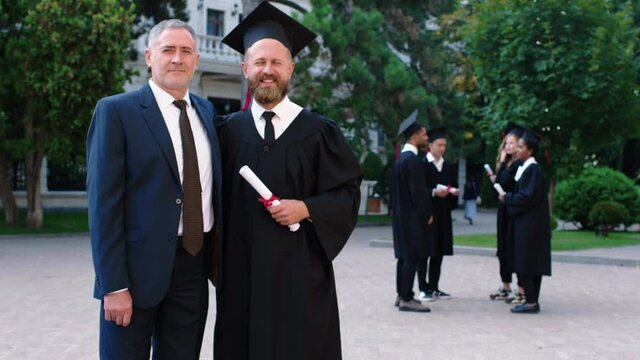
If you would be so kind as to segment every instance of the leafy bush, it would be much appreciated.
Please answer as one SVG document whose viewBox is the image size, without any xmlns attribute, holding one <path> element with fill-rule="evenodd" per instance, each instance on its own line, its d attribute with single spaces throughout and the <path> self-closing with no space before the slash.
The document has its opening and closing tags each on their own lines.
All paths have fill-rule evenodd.
<svg viewBox="0 0 640 360">
<path fill-rule="evenodd" d="M 552 231 L 556 230 L 558 226 L 558 222 L 557 217 L 552 215 L 550 219 L 550 223 L 551 231 Z"/>
<path fill-rule="evenodd" d="M 630 214 L 622 222 L 628 225 L 638 218 L 640 211 L 640 189 L 627 177 L 622 173 L 606 167 L 586 168 L 580 175 L 574 176 L 564 181 L 559 182 L 556 189 L 554 213 L 558 218 L 575 223 L 582 228 L 589 229 L 594 228 L 589 219 L 589 214 L 595 203 L 602 201 L 614 201 L 624 206 Z"/>
<path fill-rule="evenodd" d="M 595 203 L 589 214 L 589 221 L 596 229 L 596 234 L 600 234 L 607 237 L 609 231 L 615 228 L 615 227 L 629 218 L 629 213 L 623 204 L 613 201 L 602 201 Z"/>
</svg>

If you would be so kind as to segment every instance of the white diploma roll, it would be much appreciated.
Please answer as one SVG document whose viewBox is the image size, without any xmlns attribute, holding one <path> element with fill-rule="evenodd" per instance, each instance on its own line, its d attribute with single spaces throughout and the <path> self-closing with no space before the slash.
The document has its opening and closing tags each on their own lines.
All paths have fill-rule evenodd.
<svg viewBox="0 0 640 360">
<path fill-rule="evenodd" d="M 273 194 L 266 186 L 247 165 L 240 168 L 239 173 L 259 194 L 263 199 L 268 200 L 272 198 Z M 300 223 L 296 223 L 288 226 L 290 231 L 293 232 L 297 231 L 300 227 Z M 277 199 L 271 202 L 271 206 L 277 206 L 281 204 Z"/>
<path fill-rule="evenodd" d="M 494 174 L 491 168 L 488 164 L 484 164 L 484 168 L 489 176 L 494 176 Z"/>
<path fill-rule="evenodd" d="M 459 189 L 455 188 L 456 187 L 446 186 L 441 184 L 437 184 L 436 187 L 437 190 L 445 189 L 448 190 L 449 193 L 455 193 L 459 191 Z"/>
<path fill-rule="evenodd" d="M 494 183 L 493 186 L 496 191 L 501 195 L 505 195 L 506 193 L 499 183 Z"/>
</svg>

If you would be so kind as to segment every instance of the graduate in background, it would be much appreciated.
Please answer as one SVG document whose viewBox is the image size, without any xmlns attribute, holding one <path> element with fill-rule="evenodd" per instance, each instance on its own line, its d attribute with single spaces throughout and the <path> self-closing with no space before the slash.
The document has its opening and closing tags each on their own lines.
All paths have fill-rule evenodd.
<svg viewBox="0 0 640 360">
<path fill-rule="evenodd" d="M 533 156 L 538 147 L 540 139 L 529 129 L 525 129 L 522 136 L 518 142 L 518 157 L 523 163 L 517 170 L 515 177 L 516 184 L 514 191 L 499 196 L 499 200 L 506 204 L 508 213 L 513 223 L 513 231 L 514 257 L 514 269 L 525 292 L 526 301 L 522 304 L 517 305 L 511 309 L 511 313 L 536 313 L 540 311 L 540 306 L 538 301 L 542 276 L 551 274 L 551 265 L 550 242 L 551 237 L 550 218 L 547 195 L 543 181 L 541 170 Z"/>
<path fill-rule="evenodd" d="M 433 221 L 431 202 L 431 196 L 427 192 L 426 171 L 423 163 L 418 156 L 418 149 L 426 145 L 428 139 L 425 127 L 417 122 L 417 110 L 402 122 L 399 128 L 398 136 L 403 136 L 406 140 L 401 152 L 393 167 L 391 200 L 394 246 L 395 256 L 397 260 L 396 286 L 397 294 L 395 305 L 402 311 L 429 312 L 430 308 L 414 298 L 413 286 L 418 262 L 423 262 L 430 255 L 428 246 L 430 234 L 428 228 Z"/>
<path fill-rule="evenodd" d="M 453 255 L 453 240 L 451 211 L 455 208 L 459 192 L 455 168 L 451 163 L 445 161 L 444 157 L 447 147 L 447 133 L 444 127 L 428 130 L 429 150 L 424 161 L 426 168 L 427 193 L 432 199 L 433 224 L 429 227 L 432 234 L 429 245 L 430 249 L 430 256 L 423 261 L 419 261 L 417 266 L 418 280 L 420 291 L 419 299 L 423 301 L 431 301 L 435 299 L 450 299 L 451 295 L 439 289 L 439 280 L 441 272 L 441 267 L 444 255 Z"/>
<path fill-rule="evenodd" d="M 336 123 L 309 111 L 290 101 L 287 95 L 287 88 L 294 69 L 293 57 L 315 38 L 315 34 L 267 2 L 263 2 L 224 38 L 223 42 L 244 55 L 241 71 L 248 80 L 253 99 L 250 109 L 229 115 L 220 125 L 224 188 L 223 209 L 226 215 L 224 224 L 226 244 L 223 250 L 223 278 L 219 293 L 214 353 L 216 359 L 233 360 L 337 360 L 342 358 L 338 307 L 332 262 L 341 251 L 356 224 L 360 197 L 361 172 L 358 161 Z M 275 195 L 282 198 L 280 206 L 257 202 L 259 195 L 237 172 L 247 164 Z M 300 229 L 292 233 L 286 225 L 300 223 Z"/>
<path fill-rule="evenodd" d="M 520 287 L 516 293 L 512 292 L 511 287 L 513 268 L 513 244 L 507 241 L 513 237 L 507 236 L 511 229 L 509 216 L 507 212 L 507 208 L 505 204 L 501 202 L 498 206 L 497 213 L 497 255 L 499 262 L 499 271 L 502 282 L 502 286 L 495 292 L 490 295 L 490 299 L 495 300 L 503 301 L 514 304 L 520 304 L 524 302 L 524 290 Z M 518 142 L 522 135 L 523 127 L 510 123 L 504 131 L 505 135 L 499 149 L 496 161 L 496 171 L 494 175 L 490 177 L 491 182 L 499 184 L 505 192 L 513 192 L 515 188 L 515 175 L 518 168 L 523 162 L 517 158 Z"/>
<path fill-rule="evenodd" d="M 465 183 L 463 195 L 464 205 L 464 219 L 468 220 L 470 225 L 472 226 L 477 214 L 477 206 L 480 202 L 479 184 L 477 184 L 475 177 L 467 174 L 467 178 Z"/>
</svg>

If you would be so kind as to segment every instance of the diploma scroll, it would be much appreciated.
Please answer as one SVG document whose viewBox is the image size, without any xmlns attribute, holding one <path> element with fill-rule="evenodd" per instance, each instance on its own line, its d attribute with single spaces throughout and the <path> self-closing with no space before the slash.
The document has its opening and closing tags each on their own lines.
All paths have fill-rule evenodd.
<svg viewBox="0 0 640 360">
<path fill-rule="evenodd" d="M 484 164 L 484 168 L 488 175 L 489 176 L 494 176 L 494 174 L 491 168 L 488 164 Z"/>
<path fill-rule="evenodd" d="M 240 168 L 239 173 L 259 194 L 265 201 L 270 201 L 271 206 L 277 206 L 281 204 L 278 199 L 273 200 L 273 194 L 266 186 L 249 167 L 246 165 Z M 300 223 L 296 223 L 288 226 L 290 231 L 293 232 L 297 231 L 300 227 Z"/>
<path fill-rule="evenodd" d="M 452 185 L 447 185 L 437 184 L 436 187 L 437 190 L 440 190 L 445 189 L 450 193 L 454 194 L 460 190 L 456 188 L 451 186 Z"/>
<path fill-rule="evenodd" d="M 496 191 L 501 195 L 505 195 L 506 193 L 499 183 L 494 183 L 493 186 Z"/>
</svg>

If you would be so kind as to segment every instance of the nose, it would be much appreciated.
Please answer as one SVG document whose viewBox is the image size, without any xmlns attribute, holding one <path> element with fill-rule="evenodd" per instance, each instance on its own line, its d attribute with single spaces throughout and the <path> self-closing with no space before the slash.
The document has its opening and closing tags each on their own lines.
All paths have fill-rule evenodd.
<svg viewBox="0 0 640 360">
<path fill-rule="evenodd" d="M 180 57 L 180 52 L 176 52 L 172 58 L 171 61 L 173 63 L 178 64 L 182 63 L 181 56 Z"/>
</svg>

